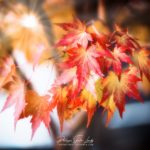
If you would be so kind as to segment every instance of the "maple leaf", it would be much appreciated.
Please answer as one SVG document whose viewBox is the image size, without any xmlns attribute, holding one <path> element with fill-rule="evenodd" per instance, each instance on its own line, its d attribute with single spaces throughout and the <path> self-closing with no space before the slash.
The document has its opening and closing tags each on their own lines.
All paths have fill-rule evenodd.
<svg viewBox="0 0 150 150">
<path fill-rule="evenodd" d="M 105 46 L 101 46 L 101 44 L 97 43 L 96 42 L 96 46 L 98 51 L 98 53 L 101 55 L 99 56 L 104 58 L 105 57 L 110 58 L 114 58 L 110 50 Z"/>
<path fill-rule="evenodd" d="M 69 86 L 68 90 L 69 89 L 71 89 L 70 92 L 71 92 L 70 95 L 72 98 L 72 99 L 77 96 L 77 95 L 79 91 L 77 86 L 78 84 L 77 77 L 76 73 L 77 69 L 76 67 L 72 67 L 74 68 L 66 69 L 65 69 L 58 77 L 53 85 L 51 90 L 49 90 L 53 93 L 55 93 L 56 88 L 60 86 Z"/>
<path fill-rule="evenodd" d="M 56 80 L 54 84 L 55 85 L 53 86 L 66 84 L 72 81 L 76 80 L 76 69 L 77 71 L 76 67 L 75 67 L 68 69 L 64 70 L 61 74 Z"/>
<path fill-rule="evenodd" d="M 102 48 L 106 50 L 106 48 L 107 50 L 110 42 L 109 41 L 109 36 L 105 34 L 99 33 L 100 34 L 91 33 L 92 39 L 93 37 L 93 42 L 99 43 Z"/>
<path fill-rule="evenodd" d="M 82 91 L 79 98 L 80 98 L 80 99 L 83 103 L 82 109 L 83 109 L 87 111 L 87 127 L 89 126 L 93 116 L 96 110 L 98 101 L 101 100 L 102 96 L 102 88 L 101 79 L 98 78 L 100 77 L 95 74 L 93 72 L 89 79 L 85 87 Z"/>
<path fill-rule="evenodd" d="M 27 90 L 26 93 L 25 97 L 26 101 L 26 106 L 20 117 L 20 119 L 25 117 L 32 116 L 31 120 L 32 126 L 32 135 L 31 137 L 32 139 L 38 127 L 40 126 L 41 122 L 43 122 L 48 130 L 49 130 L 50 118 L 50 114 L 49 101 L 48 101 L 50 97 L 48 95 L 44 96 L 42 96 L 38 95 L 38 93 L 32 90 Z"/>
<path fill-rule="evenodd" d="M 68 55 L 68 59 L 64 62 L 63 66 L 66 68 L 78 67 L 77 68 L 76 72 L 78 83 L 78 90 L 80 91 L 85 84 L 86 84 L 88 77 L 89 76 L 91 71 L 92 71 L 100 76 L 103 76 L 102 72 L 101 72 L 99 64 L 97 60 L 98 57 L 102 55 L 101 54 L 97 49 L 96 51 L 96 46 L 91 46 L 87 49 L 84 49 L 84 48 L 80 46 L 79 48 L 74 48 L 70 49 L 67 51 Z"/>
<path fill-rule="evenodd" d="M 5 58 L 1 58 L 0 61 L 0 88 L 2 88 L 5 84 L 11 80 L 12 80 L 12 77 L 15 73 L 15 65 L 12 58 L 10 57 L 3 57 Z"/>
<path fill-rule="evenodd" d="M 114 72 L 110 71 L 107 77 L 103 79 L 103 88 L 104 86 L 103 92 L 103 96 L 101 102 L 102 103 L 112 96 L 113 96 L 114 101 L 116 105 L 119 110 L 119 111 L 121 118 L 124 110 L 125 110 L 124 108 L 126 96 L 131 97 L 140 101 L 142 101 L 142 99 L 139 94 L 137 87 L 137 82 L 142 80 L 135 75 L 136 73 L 137 75 L 137 70 L 131 67 L 130 69 L 124 70 L 122 74 L 119 76 Z"/>
<path fill-rule="evenodd" d="M 106 110 L 107 112 L 106 125 L 108 125 L 110 121 L 113 116 L 116 109 L 116 106 L 114 100 L 114 96 L 113 95 L 109 96 L 109 98 L 103 102 L 98 103 L 100 104 L 100 106 L 104 107 L 105 110 L 104 111 Z"/>
<path fill-rule="evenodd" d="M 102 84 L 102 79 L 98 79 L 95 83 L 95 90 L 97 98 L 97 102 L 100 103 L 98 104 L 104 108 L 104 111 L 107 111 L 106 125 L 108 125 L 110 121 L 113 116 L 114 113 L 116 109 L 116 106 L 114 102 L 113 95 L 112 95 L 107 99 L 105 101 L 101 102 L 103 94 L 103 88 L 104 88 Z"/>
<path fill-rule="evenodd" d="M 74 91 L 74 89 L 71 84 L 68 86 L 60 86 L 56 87 L 51 91 L 53 91 L 53 95 L 52 104 L 50 107 L 52 107 L 52 105 L 57 107 L 57 111 L 59 118 L 61 132 L 63 129 L 63 123 L 65 119 L 71 118 L 73 114 L 77 109 L 78 108 L 81 106 L 82 106 L 82 101 L 79 100 L 81 99 L 74 97 L 72 97 L 72 95 Z"/>
<path fill-rule="evenodd" d="M 135 38 L 134 38 L 130 35 L 129 34 L 127 29 L 124 30 L 120 28 L 120 27 L 116 25 L 115 28 L 116 33 L 115 36 L 116 41 L 118 46 L 122 48 L 124 50 L 128 50 L 130 51 L 140 48 L 140 46 L 136 40 Z"/>
<path fill-rule="evenodd" d="M 147 78 L 148 79 L 150 80 L 150 68 L 147 66 L 150 66 L 150 52 L 148 50 L 142 49 L 141 50 L 133 52 L 133 59 L 136 66 L 140 69 L 141 73 L 143 73 Z"/>
<path fill-rule="evenodd" d="M 80 97 L 83 102 L 84 100 L 84 105 L 86 105 L 82 107 L 85 107 L 86 110 L 88 115 L 87 123 L 87 127 L 88 127 L 90 123 L 95 111 L 96 111 L 97 100 L 92 93 L 85 89 L 84 89 L 81 94 L 81 97 Z"/>
<path fill-rule="evenodd" d="M 21 114 L 25 107 L 25 86 L 21 79 L 20 79 L 17 77 L 13 77 L 13 80 L 7 83 L 4 88 L 8 90 L 9 94 L 5 103 L 2 110 L 3 111 L 7 108 L 13 105 L 15 105 L 14 120 L 14 124 L 16 128 L 16 124 Z"/>
<path fill-rule="evenodd" d="M 92 37 L 87 31 L 86 25 L 79 20 L 80 19 L 75 18 L 73 22 L 74 23 L 61 23 L 56 25 L 58 25 L 65 30 L 69 32 L 59 41 L 58 42 L 56 45 L 57 46 L 64 46 L 77 47 L 78 45 L 78 44 L 83 46 L 81 47 L 87 48 L 89 40 L 90 41 L 92 41 Z"/>
<path fill-rule="evenodd" d="M 121 74 L 122 68 L 122 62 L 124 62 L 128 64 L 132 64 L 132 62 L 130 56 L 128 56 L 125 52 L 124 53 L 120 47 L 115 47 L 113 51 L 112 52 L 112 56 L 114 57 L 108 58 L 107 56 L 106 61 L 107 65 L 106 63 L 107 68 L 111 68 L 109 67 L 113 66 L 113 69 L 118 75 Z"/>
<path fill-rule="evenodd" d="M 64 88 L 58 87 L 54 89 L 53 92 L 54 96 L 53 94 L 53 101 L 56 101 L 54 102 L 57 106 L 57 111 L 59 118 L 61 132 L 63 129 L 64 116 L 66 101 L 67 103 L 67 92 Z"/>
<path fill-rule="evenodd" d="M 84 28 L 81 26 L 85 26 L 84 25 L 79 19 L 75 18 L 74 19 L 72 23 L 56 23 L 56 25 L 57 25 L 63 29 L 63 30 L 67 31 L 71 31 L 79 28 Z"/>
</svg>

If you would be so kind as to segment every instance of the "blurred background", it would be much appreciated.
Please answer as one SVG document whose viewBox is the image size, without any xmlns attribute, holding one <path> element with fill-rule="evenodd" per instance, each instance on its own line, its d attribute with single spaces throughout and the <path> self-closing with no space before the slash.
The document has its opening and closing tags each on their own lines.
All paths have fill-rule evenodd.
<svg viewBox="0 0 150 150">
<path fill-rule="evenodd" d="M 64 31 L 57 26 L 56 23 L 67 22 L 72 21 L 74 15 L 75 16 L 88 23 L 93 22 L 100 32 L 107 33 L 113 30 L 115 24 L 117 24 L 128 29 L 131 34 L 138 39 L 139 43 L 144 47 L 150 50 L 150 0 L 89 0 L 0 0 L 0 56 L 3 56 L 7 53 L 13 55 L 17 63 L 24 75 L 26 79 L 30 80 L 35 90 L 41 95 L 45 94 L 57 76 L 58 72 L 55 62 L 59 61 L 58 53 L 53 46 L 63 35 Z M 41 125 L 32 141 L 30 140 L 31 132 L 31 126 L 29 122 L 30 118 L 19 121 L 17 125 L 16 131 L 14 131 L 13 122 L 13 116 L 14 108 L 12 107 L 0 114 L 0 149 L 69 149 L 78 150 L 82 149 L 105 150 L 137 150 L 150 149 L 150 83 L 145 77 L 143 82 L 139 87 L 145 102 L 143 104 L 130 100 L 127 104 L 123 119 L 120 119 L 118 112 L 116 112 L 108 127 L 105 126 L 105 117 L 102 113 L 101 109 L 97 110 L 88 129 L 86 126 L 86 116 L 84 112 L 80 112 L 73 118 L 65 122 L 63 134 L 59 132 L 59 124 L 57 116 L 57 112 L 54 111 L 52 115 L 52 124 L 51 135 L 48 134 L 43 124 Z M 76 144 L 72 145 L 59 145 L 58 140 L 59 136 L 63 136 L 67 139 L 71 139 L 82 134 L 82 140 L 93 139 L 93 145 L 80 145 Z M 1 90 L 0 104 L 0 108 L 2 108 L 8 94 Z M 34 57 L 41 55 L 42 53 L 42 58 Z M 26 17 L 28 13 L 30 16 Z M 40 61 L 39 65 L 36 64 Z M 42 61 L 46 59 L 48 61 Z"/>
</svg>

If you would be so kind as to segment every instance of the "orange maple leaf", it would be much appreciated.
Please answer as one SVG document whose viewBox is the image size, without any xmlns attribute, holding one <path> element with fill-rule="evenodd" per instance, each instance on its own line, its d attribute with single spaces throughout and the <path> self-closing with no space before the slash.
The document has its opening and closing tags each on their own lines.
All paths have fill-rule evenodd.
<svg viewBox="0 0 150 150">
<path fill-rule="evenodd" d="M 48 101 L 50 97 L 48 95 L 44 96 L 39 96 L 39 94 L 34 91 L 30 90 L 27 90 L 26 93 L 25 97 L 26 101 L 26 105 L 25 109 L 22 113 L 20 117 L 20 119 L 25 117 L 32 116 L 31 120 L 32 126 L 32 137 L 31 135 L 32 139 L 38 127 L 40 126 L 41 122 L 43 122 L 48 130 L 49 131 L 50 120 L 50 116 L 49 101 Z"/>
<path fill-rule="evenodd" d="M 15 75 L 15 65 L 12 58 L 8 56 L 8 57 L 1 58 L 0 61 L 0 88 L 2 88 L 5 84 L 11 80 L 12 80 L 12 76 Z"/>
<path fill-rule="evenodd" d="M 149 69 L 150 63 L 150 52 L 149 51 L 145 49 L 140 49 L 142 50 L 134 51 L 133 54 L 133 59 L 135 63 L 136 66 L 140 69 L 141 73 L 143 73 L 147 78 L 147 80 L 148 78 L 150 82 L 150 67 Z"/>
<path fill-rule="evenodd" d="M 97 100 L 92 93 L 85 89 L 84 89 L 81 94 L 80 98 L 82 102 L 84 102 L 83 106 L 81 107 L 87 111 L 87 128 L 90 124 L 90 123 L 95 111 L 96 111 L 97 101 Z"/>
<path fill-rule="evenodd" d="M 131 97 L 137 100 L 142 101 L 142 99 L 137 88 L 137 82 L 142 80 L 136 76 L 137 72 L 137 70 L 131 67 L 130 69 L 124 70 L 120 76 L 119 76 L 114 72 L 110 71 L 107 77 L 103 79 L 103 87 L 104 87 L 103 91 L 103 95 L 102 99 L 100 103 L 102 103 L 112 96 L 113 96 L 114 101 L 116 105 L 119 110 L 120 115 L 122 118 L 122 115 L 125 109 L 124 107 L 126 98 L 125 98 L 126 96 Z"/>
<path fill-rule="evenodd" d="M 50 108 L 54 108 L 56 106 L 57 108 L 57 112 L 59 117 L 60 125 L 61 132 L 63 129 L 63 124 L 65 119 L 71 118 L 74 113 L 78 111 L 76 110 L 81 107 L 83 103 L 80 99 L 80 98 L 71 95 L 75 95 L 74 93 L 75 91 L 73 90 L 75 90 L 73 86 L 72 85 L 72 84 L 67 85 L 69 86 L 59 86 L 54 88 L 53 91 L 53 97 L 52 101 L 50 105 Z"/>
</svg>

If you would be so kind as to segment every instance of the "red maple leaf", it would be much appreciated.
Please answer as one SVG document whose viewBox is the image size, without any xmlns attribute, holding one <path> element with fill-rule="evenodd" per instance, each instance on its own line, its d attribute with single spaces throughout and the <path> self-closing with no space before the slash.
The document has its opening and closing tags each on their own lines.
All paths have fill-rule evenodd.
<svg viewBox="0 0 150 150">
<path fill-rule="evenodd" d="M 102 55 L 101 52 L 96 49 L 96 46 L 91 46 L 87 49 L 84 48 L 80 46 L 78 48 L 74 48 L 70 49 L 67 51 L 68 57 L 68 59 L 64 62 L 62 66 L 66 68 L 71 68 L 76 67 L 76 74 L 78 82 L 78 90 L 80 91 L 86 83 L 90 74 L 91 70 L 92 71 L 100 76 L 104 76 L 103 75 L 101 71 L 100 66 L 97 60 L 97 58 L 101 56 Z"/>
<path fill-rule="evenodd" d="M 113 66 L 113 69 L 118 75 L 121 74 L 122 68 L 122 62 L 124 62 L 128 64 L 132 64 L 132 62 L 130 57 L 131 56 L 127 55 L 124 51 L 123 52 L 121 47 L 115 47 L 112 52 L 112 57 L 110 58 L 107 57 L 106 60 L 106 64 L 107 68 L 111 68 L 109 67 Z"/>
<path fill-rule="evenodd" d="M 117 46 L 121 47 L 124 51 L 125 50 L 132 51 L 137 49 L 141 47 L 140 46 L 136 39 L 134 38 L 130 35 L 129 34 L 127 29 L 124 30 L 120 28 L 120 27 L 116 25 L 115 28 L 115 37 L 114 37 L 117 43 Z"/>
<path fill-rule="evenodd" d="M 79 45 L 80 45 L 85 48 L 87 48 L 89 40 L 90 41 L 92 41 L 92 37 L 87 31 L 86 25 L 79 20 L 80 19 L 75 18 L 73 22 L 74 23 L 61 23 L 56 25 L 58 25 L 65 30 L 69 32 L 65 35 L 64 36 L 56 45 L 58 46 L 62 46 L 77 47 Z"/>
</svg>

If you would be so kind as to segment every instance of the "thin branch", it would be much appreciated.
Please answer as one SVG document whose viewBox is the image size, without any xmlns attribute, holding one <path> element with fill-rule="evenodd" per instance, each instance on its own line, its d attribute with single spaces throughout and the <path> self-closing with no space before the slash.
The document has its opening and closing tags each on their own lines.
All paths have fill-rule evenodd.
<svg viewBox="0 0 150 150">
<path fill-rule="evenodd" d="M 97 15 L 99 19 L 103 21 L 105 24 L 107 21 L 106 9 L 105 4 L 105 0 L 99 0 L 98 5 Z"/>
</svg>

